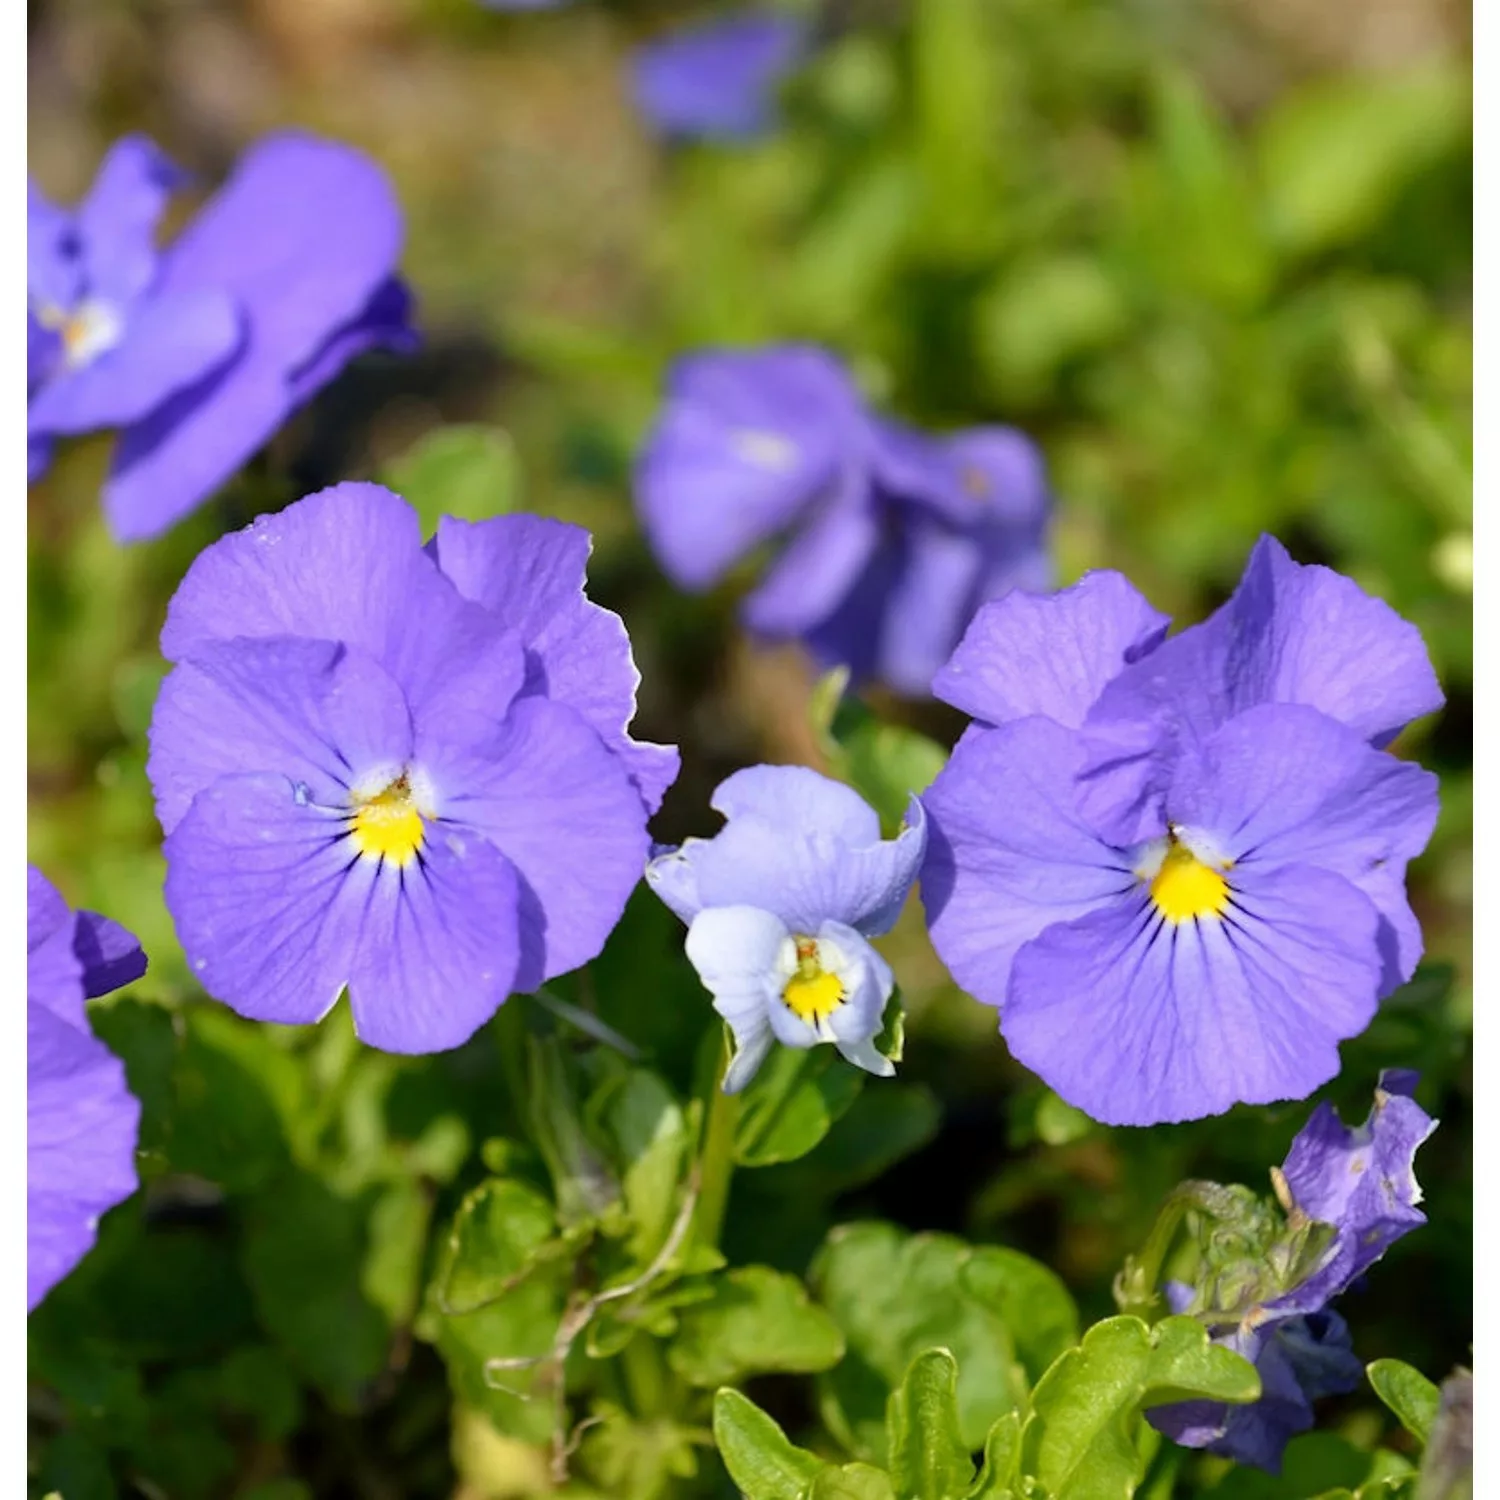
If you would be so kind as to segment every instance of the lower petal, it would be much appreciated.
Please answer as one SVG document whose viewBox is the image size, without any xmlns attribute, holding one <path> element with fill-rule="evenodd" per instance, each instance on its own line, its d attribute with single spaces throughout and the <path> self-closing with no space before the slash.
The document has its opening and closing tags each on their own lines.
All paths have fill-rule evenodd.
<svg viewBox="0 0 1500 1500">
<path fill-rule="evenodd" d="M 1234 1104 L 1304 1098 L 1338 1071 L 1338 1042 L 1360 1032 L 1374 1014 L 1380 970 L 1376 939 L 1379 917 L 1369 900 L 1341 878 L 1303 866 L 1278 870 L 1274 887 L 1247 881 L 1236 886 L 1228 915 L 1175 925 L 1165 922 L 1144 894 L 1049 928 L 1017 953 L 1001 1027 L 1013 1054 L 1069 1102 L 1104 1123 L 1142 1125 L 1198 1118 L 1223 1112 Z"/>
</svg>

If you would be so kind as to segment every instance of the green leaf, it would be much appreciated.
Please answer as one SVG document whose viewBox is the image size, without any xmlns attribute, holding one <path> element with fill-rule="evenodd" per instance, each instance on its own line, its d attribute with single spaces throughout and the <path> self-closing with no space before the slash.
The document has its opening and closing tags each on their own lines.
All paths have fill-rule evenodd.
<svg viewBox="0 0 1500 1500">
<path fill-rule="evenodd" d="M 1019 1454 L 1021 1431 L 1021 1421 L 1017 1412 L 1009 1412 L 997 1420 L 986 1437 L 981 1472 L 964 1500 L 1008 1500 Z"/>
<path fill-rule="evenodd" d="M 859 1462 L 835 1468 L 827 1468 L 815 1477 L 809 1495 L 809 1500 L 897 1500 L 891 1479 L 883 1470 Z"/>
<path fill-rule="evenodd" d="M 490 1179 L 472 1190 L 463 1200 L 450 1228 L 437 1280 L 439 1305 L 450 1315 L 463 1315 L 495 1301 L 525 1278 L 553 1250 L 556 1221 L 551 1203 L 534 1188 L 512 1179 Z"/>
<path fill-rule="evenodd" d="M 963 1441 L 959 1426 L 957 1403 L 958 1366 L 947 1349 L 930 1349 L 916 1356 L 900 1386 L 890 1397 L 888 1411 L 888 1443 L 892 1481 L 899 1500 L 952 1500 L 966 1491 L 974 1478 L 969 1446 Z"/>
<path fill-rule="evenodd" d="M 321 1180 L 294 1169 L 272 1183 L 253 1202 L 246 1227 L 244 1264 L 263 1323 L 305 1375 L 341 1411 L 357 1409 L 367 1386 L 384 1367 L 390 1331 L 386 1318 L 362 1291 L 367 1211 L 360 1202 L 337 1197 Z"/>
<path fill-rule="evenodd" d="M 1266 213 L 1271 232 L 1284 253 L 1301 256 L 1350 242 L 1374 226 L 1408 183 L 1442 156 L 1460 146 L 1468 129 L 1470 101 L 1463 79 L 1452 66 L 1441 65 L 1383 75 L 1366 73 L 1342 75 L 1298 89 L 1272 108 L 1261 127 L 1258 150 Z"/>
<path fill-rule="evenodd" d="M 1187 1317 L 1168 1317 L 1150 1328 L 1134 1317 L 1112 1317 L 1087 1331 L 1081 1344 L 1061 1355 L 1032 1392 L 1032 1417 L 1023 1434 L 1022 1471 L 1035 1476 L 1054 1500 L 1129 1500 L 1145 1469 L 1136 1442 L 1144 1406 L 1193 1399 L 1240 1403 L 1258 1399 L 1261 1385 L 1253 1366 L 1237 1354 L 1213 1345 L 1201 1323 Z"/>
<path fill-rule="evenodd" d="M 689 1143 L 685 1113 L 666 1084 L 654 1073 L 633 1068 L 609 1099 L 605 1117 L 622 1165 L 622 1189 L 632 1226 L 627 1246 L 638 1265 L 646 1266 L 665 1242 L 677 1213 L 678 1188 Z"/>
<path fill-rule="evenodd" d="M 779 1425 L 739 1392 L 725 1388 L 715 1394 L 713 1410 L 713 1430 L 715 1441 L 732 1480 L 747 1500 L 805 1500 L 812 1482 L 828 1466 L 813 1454 L 790 1443 Z"/>
<path fill-rule="evenodd" d="M 680 1313 L 678 1337 L 667 1354 L 673 1370 L 692 1385 L 709 1388 L 754 1374 L 776 1372 L 811 1373 L 828 1369 L 844 1355 L 844 1337 L 828 1314 L 811 1302 L 799 1279 L 759 1265 L 733 1269 L 713 1279 L 711 1298 L 687 1307 Z"/>
<path fill-rule="evenodd" d="M 962 1270 L 979 1252 L 953 1236 L 910 1235 L 887 1223 L 862 1223 L 835 1228 L 813 1263 L 814 1289 L 845 1334 L 849 1349 L 844 1360 L 819 1381 L 824 1416 L 835 1436 L 859 1456 L 879 1463 L 886 1458 L 885 1403 L 918 1353 L 937 1346 L 949 1349 L 958 1362 L 958 1416 L 961 1436 L 969 1451 L 979 1449 L 994 1420 L 1024 1401 L 1027 1380 L 1006 1319 L 1006 1306 L 1022 1283 L 1019 1271 L 1007 1280 L 1008 1261 L 998 1261 L 969 1282 Z M 1047 1318 L 1042 1318 L 1034 1338 L 1045 1347 Z"/>
<path fill-rule="evenodd" d="M 853 1103 L 864 1084 L 865 1074 L 835 1055 L 831 1048 L 802 1050 L 777 1047 L 744 1093 L 735 1132 L 734 1159 L 739 1166 L 756 1167 L 795 1160 L 814 1148 Z"/>
<path fill-rule="evenodd" d="M 1063 1282 L 1049 1268 L 1021 1253 L 1004 1247 L 985 1246 L 976 1248 L 960 1268 L 961 1284 L 977 1301 L 995 1310 L 1005 1323 L 1030 1381 L 1036 1382 L 1053 1362 L 1079 1339 L 1076 1305 Z"/>
<path fill-rule="evenodd" d="M 474 522 L 513 511 L 519 504 L 519 476 L 514 444 L 505 430 L 479 424 L 453 424 L 430 431 L 403 455 L 386 466 L 382 482 L 408 500 L 418 512 L 424 536 L 431 536 L 443 514 Z"/>
<path fill-rule="evenodd" d="M 1439 1388 L 1412 1366 L 1396 1359 L 1388 1358 L 1372 1362 L 1366 1368 L 1367 1377 L 1376 1394 L 1413 1436 L 1425 1446 L 1440 1404 Z"/>
</svg>

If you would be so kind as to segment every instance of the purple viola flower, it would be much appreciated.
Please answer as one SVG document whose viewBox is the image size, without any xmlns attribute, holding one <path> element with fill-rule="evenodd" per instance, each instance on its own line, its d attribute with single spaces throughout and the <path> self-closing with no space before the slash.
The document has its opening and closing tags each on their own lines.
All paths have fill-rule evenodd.
<svg viewBox="0 0 1500 1500">
<path fill-rule="evenodd" d="M 525 991 L 594 957 L 618 919 L 647 853 L 646 820 L 677 773 L 676 751 L 629 738 L 637 679 L 623 622 L 583 596 L 588 534 L 564 523 L 516 514 L 472 525 L 446 517 L 425 549 L 416 515 L 402 498 L 372 484 L 338 484 L 217 542 L 198 557 L 171 602 L 161 648 L 174 665 L 155 706 L 148 767 L 166 840 L 166 899 L 192 967 L 208 992 L 250 1018 L 300 1024 L 319 1021 L 347 985 L 357 1032 L 372 1045 L 398 1053 L 442 1050 L 464 1042 L 514 990 Z"/>
<path fill-rule="evenodd" d="M 146 959 L 135 939 L 120 926 L 91 912 L 73 912 L 40 872 L 28 866 L 27 901 L 27 1064 L 28 1080 L 27 1181 L 28 1312 L 68 1274 L 94 1244 L 99 1215 L 135 1192 L 135 1151 L 141 1106 L 128 1090 L 123 1065 L 90 1031 L 84 1001 L 131 983 L 145 971 Z"/>
<path fill-rule="evenodd" d="M 891 930 L 914 880 L 925 848 L 926 828 L 921 803 L 913 797 L 906 825 L 894 840 L 881 840 L 878 816 L 854 791 L 802 766 L 760 766 L 739 771 L 720 784 L 710 804 L 728 820 L 716 836 L 657 851 L 646 870 L 648 884 L 688 926 L 686 951 L 737 1044 L 722 1087 L 736 1093 L 747 1085 L 776 1041 L 801 1050 L 830 1041 L 848 1061 L 878 1076 L 891 1076 L 895 1068 L 874 1046 L 893 987 L 892 971 L 867 940 Z"/>
<path fill-rule="evenodd" d="M 1297 1284 L 1259 1303 L 1231 1322 L 1193 1306 L 1193 1289 L 1173 1284 L 1166 1289 L 1174 1312 L 1194 1312 L 1210 1326 L 1216 1342 L 1252 1360 L 1262 1377 L 1261 1400 L 1239 1408 L 1207 1402 L 1176 1403 L 1149 1411 L 1151 1424 L 1182 1446 L 1201 1448 L 1278 1473 L 1288 1439 L 1313 1426 L 1313 1403 L 1322 1397 L 1356 1390 L 1364 1376 L 1344 1320 L 1327 1305 L 1367 1271 L 1399 1237 L 1426 1221 L 1414 1169 L 1415 1152 L 1437 1126 L 1410 1096 L 1416 1075 L 1391 1070 L 1382 1075 L 1371 1114 L 1360 1128 L 1345 1127 L 1329 1104 L 1320 1104 L 1296 1139 L 1277 1177 L 1278 1193 L 1297 1220 L 1314 1220 L 1334 1227 L 1332 1240 Z"/>
<path fill-rule="evenodd" d="M 102 496 L 109 524 L 119 540 L 140 540 L 160 533 L 202 503 L 355 354 L 372 347 L 410 348 L 409 295 L 395 273 L 402 235 L 400 212 L 383 172 L 354 149 L 297 132 L 271 135 L 249 150 L 230 179 L 166 250 L 155 249 L 155 229 L 169 196 L 185 180 L 156 147 L 141 137 L 126 137 L 110 151 L 88 196 L 74 212 L 56 208 L 31 184 L 28 207 L 28 440 L 32 479 L 45 469 L 55 439 L 105 428 L 120 433 Z"/>
<path fill-rule="evenodd" d="M 1418 631 L 1329 569 L 1298 566 L 1272 538 L 1261 539 L 1233 598 L 1209 620 L 1164 641 L 1165 622 L 1118 573 L 1096 573 L 1049 599 L 1018 592 L 981 609 L 933 691 L 976 718 L 925 799 L 934 824 L 922 886 L 934 944 L 960 985 L 997 1009 L 1010 1051 L 1076 1107 L 1109 1124 L 1145 1124 L 1202 1117 L 1241 1103 L 1304 1097 L 1338 1071 L 1337 1043 L 1365 1029 L 1380 998 L 1412 975 L 1422 935 L 1405 899 L 1404 868 L 1429 839 L 1437 814 L 1436 778 L 1375 748 L 1408 721 L 1443 702 Z"/>
<path fill-rule="evenodd" d="M 802 345 L 714 352 L 682 359 L 671 372 L 665 407 L 637 467 L 637 502 L 648 537 L 667 574 L 686 589 L 704 590 L 755 547 L 779 539 L 782 548 L 742 606 L 745 625 L 763 640 L 800 639 L 822 666 L 847 665 L 858 679 L 879 678 L 907 695 L 924 695 L 980 604 L 1015 587 L 1044 588 L 1052 579 L 1045 544 L 1049 497 L 1040 456 L 1028 439 L 1012 429 L 989 426 L 937 439 L 867 413 L 845 369 L 825 352 Z"/>
<path fill-rule="evenodd" d="M 776 11 L 752 9 L 690 23 L 636 50 L 631 65 L 631 86 L 636 107 L 651 126 L 663 135 L 689 139 L 746 140 L 768 133 L 776 123 L 776 93 L 782 81 L 796 69 L 807 52 L 807 28 L 799 17 Z"/>
</svg>

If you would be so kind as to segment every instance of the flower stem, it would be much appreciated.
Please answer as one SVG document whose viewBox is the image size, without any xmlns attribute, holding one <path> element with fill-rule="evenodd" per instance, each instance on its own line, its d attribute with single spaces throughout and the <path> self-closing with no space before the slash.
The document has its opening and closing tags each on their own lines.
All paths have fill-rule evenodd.
<svg viewBox="0 0 1500 1500">
<path fill-rule="evenodd" d="M 730 1057 L 727 1037 L 722 1044 L 707 1105 L 707 1117 L 700 1163 L 699 1195 L 693 1233 L 695 1243 L 717 1249 L 727 1204 L 729 1188 L 733 1172 L 733 1145 L 739 1110 L 739 1095 L 723 1093 L 722 1084 Z"/>
</svg>

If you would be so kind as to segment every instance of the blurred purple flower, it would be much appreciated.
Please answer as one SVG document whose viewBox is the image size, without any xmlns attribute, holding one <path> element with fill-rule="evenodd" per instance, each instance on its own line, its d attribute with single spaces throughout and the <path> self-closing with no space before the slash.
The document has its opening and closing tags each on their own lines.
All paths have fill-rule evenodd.
<svg viewBox="0 0 1500 1500">
<path fill-rule="evenodd" d="M 1375 748 L 1411 719 L 1440 707 L 1442 697 L 1417 630 L 1328 568 L 1301 567 L 1269 536 L 1257 544 L 1235 596 L 1209 620 L 1164 642 L 1165 622 L 1118 573 L 1095 573 L 1051 598 L 1016 592 L 981 609 L 933 691 L 976 718 L 925 798 L 933 825 L 922 887 L 934 944 L 960 985 L 998 1010 L 1010 1050 L 1071 1103 L 1108 1124 L 1148 1124 L 1217 1114 L 1233 1105 L 1303 1097 L 1338 1072 L 1337 1043 L 1366 1027 L 1380 997 L 1412 975 L 1422 936 L 1405 898 L 1404 868 L 1429 839 L 1437 814 L 1436 778 Z"/>
<path fill-rule="evenodd" d="M 893 987 L 891 970 L 866 939 L 883 934 L 893 926 L 921 864 L 927 831 L 920 801 L 912 799 L 907 824 L 894 840 L 882 841 L 877 815 L 853 790 L 802 766 L 759 766 L 740 771 L 720 784 L 710 804 L 726 818 L 725 827 L 711 839 L 690 839 L 679 848 L 659 849 L 647 868 L 647 883 L 688 926 L 686 952 L 735 1036 L 736 1053 L 724 1079 L 724 1092 L 738 1092 L 751 1080 L 776 1039 L 796 1049 L 831 1041 L 848 1061 L 878 1076 L 892 1076 L 893 1064 L 874 1046 Z"/>
<path fill-rule="evenodd" d="M 1416 1075 L 1390 1070 L 1381 1076 L 1370 1117 L 1357 1129 L 1346 1128 L 1329 1104 L 1320 1104 L 1296 1139 L 1281 1170 L 1279 1187 L 1297 1215 L 1334 1226 L 1335 1235 L 1309 1274 L 1299 1283 L 1226 1326 L 1209 1311 L 1200 1314 L 1216 1334 L 1214 1341 L 1252 1360 L 1261 1376 L 1263 1393 L 1261 1400 L 1239 1408 L 1207 1402 L 1176 1403 L 1147 1412 L 1153 1426 L 1182 1446 L 1201 1448 L 1278 1473 L 1286 1442 L 1313 1425 L 1313 1401 L 1357 1389 L 1364 1375 L 1343 1319 L 1327 1306 L 1378 1260 L 1395 1240 L 1427 1220 L 1416 1206 L 1422 1196 L 1414 1174 L 1414 1153 L 1437 1126 L 1410 1096 Z M 1174 1312 L 1188 1309 L 1192 1289 L 1173 1285 L 1167 1289 Z"/>
<path fill-rule="evenodd" d="M 175 664 L 155 705 L 148 767 L 166 840 L 166 898 L 191 965 L 208 992 L 248 1017 L 303 1025 L 321 1019 L 347 984 L 357 1032 L 370 1044 L 395 1052 L 426 1052 L 460 1045 L 516 990 L 529 990 L 596 955 L 617 920 L 647 855 L 646 820 L 677 773 L 677 752 L 629 738 L 637 679 L 623 622 L 584 597 L 587 533 L 562 523 L 516 514 L 472 525 L 446 518 L 424 549 L 416 515 L 402 498 L 371 484 L 343 484 L 309 497 L 214 544 L 197 558 L 170 605 L 161 648 Z"/>
<path fill-rule="evenodd" d="M 1052 575 L 1045 544 L 1049 499 L 1040 456 L 1028 439 L 1012 429 L 991 426 L 937 439 L 868 413 L 843 366 L 819 348 L 790 345 L 750 351 L 717 351 L 684 358 L 671 370 L 665 406 L 638 463 L 635 494 L 648 538 L 667 573 L 685 589 L 706 589 L 758 544 L 784 538 L 781 550 L 742 607 L 746 626 L 765 639 L 800 639 L 823 666 L 848 665 L 858 679 L 877 678 L 910 695 L 924 695 L 979 605 L 1015 587 L 1045 587 Z"/>
<path fill-rule="evenodd" d="M 748 140 L 769 132 L 776 123 L 776 96 L 779 85 L 803 60 L 808 40 L 806 27 L 800 18 L 783 12 L 750 9 L 690 23 L 636 50 L 630 72 L 635 106 L 654 129 L 666 136 L 723 140 Z"/>
<path fill-rule="evenodd" d="M 112 531 L 121 540 L 140 540 L 162 532 L 209 497 L 303 404 L 353 356 L 371 347 L 411 348 L 410 297 L 395 271 L 402 233 L 399 209 L 381 170 L 353 148 L 290 131 L 270 136 L 248 150 L 232 177 L 168 248 L 156 251 L 156 223 L 182 176 L 156 147 L 141 137 L 126 137 L 111 149 L 89 194 L 75 212 L 59 209 L 28 186 L 28 441 L 31 478 L 45 470 L 55 438 L 102 429 L 120 430 L 102 500 Z"/>
<path fill-rule="evenodd" d="M 132 1194 L 137 1184 L 134 1155 L 141 1107 L 128 1090 L 123 1065 L 90 1031 L 84 1001 L 131 983 L 145 971 L 146 959 L 135 939 L 117 924 L 90 912 L 72 912 L 57 891 L 35 868 L 27 867 L 27 1061 L 28 1085 L 27 1172 L 28 1312 L 81 1260 L 94 1243 L 99 1215 Z"/>
</svg>

